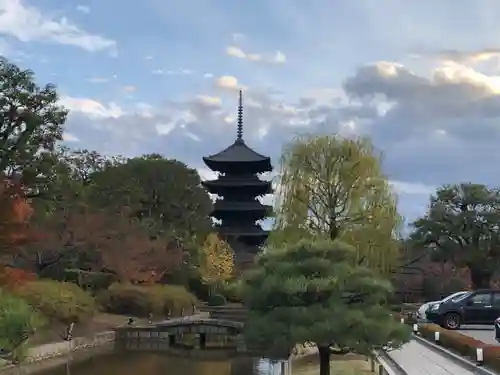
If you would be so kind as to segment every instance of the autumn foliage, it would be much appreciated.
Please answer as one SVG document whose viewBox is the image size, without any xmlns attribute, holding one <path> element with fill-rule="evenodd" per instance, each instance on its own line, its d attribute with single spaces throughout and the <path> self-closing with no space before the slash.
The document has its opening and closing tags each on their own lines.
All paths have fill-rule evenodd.
<svg viewBox="0 0 500 375">
<path fill-rule="evenodd" d="M 36 275 L 21 269 L 9 267 L 2 267 L 0 270 L 0 288 L 4 288 L 10 290 L 23 285 L 28 282 L 36 280 Z"/>
<path fill-rule="evenodd" d="M 208 235 L 203 245 L 203 263 L 201 269 L 201 273 L 205 281 L 212 284 L 223 282 L 229 280 L 233 275 L 234 270 L 233 251 L 227 242 L 221 240 L 217 234 L 213 233 Z"/>
<path fill-rule="evenodd" d="M 32 238 L 33 234 L 30 230 L 29 226 L 29 222 L 32 215 L 33 211 L 28 201 L 25 197 L 22 187 L 19 183 L 4 179 L 0 184 L 0 253 L 2 256 L 13 253 L 18 247 L 24 244 Z"/>
<path fill-rule="evenodd" d="M 62 210 L 53 214 L 51 218 L 46 220 L 39 229 L 47 233 L 43 241 L 33 244 L 36 250 L 28 251 L 26 257 L 39 253 L 38 257 L 45 256 L 47 262 L 58 257 L 69 257 L 78 254 L 86 257 L 88 271 L 113 273 L 118 280 L 139 283 L 154 283 L 181 264 L 183 260 L 183 251 L 171 238 L 151 238 L 148 229 L 137 220 L 129 216 L 125 210 L 119 215 L 110 213 L 104 210 L 98 211 L 93 211 L 83 207 L 78 210 L 66 211 Z"/>
</svg>

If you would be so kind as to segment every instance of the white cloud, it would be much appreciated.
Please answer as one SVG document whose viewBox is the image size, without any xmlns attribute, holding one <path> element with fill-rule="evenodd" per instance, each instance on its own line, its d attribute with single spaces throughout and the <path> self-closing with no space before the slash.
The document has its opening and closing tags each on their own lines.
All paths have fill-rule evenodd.
<svg viewBox="0 0 500 375">
<path fill-rule="evenodd" d="M 109 82 L 109 78 L 103 77 L 91 77 L 87 79 L 87 82 L 94 83 L 105 83 Z"/>
<path fill-rule="evenodd" d="M 85 5 L 77 5 L 76 8 L 76 10 L 80 12 L 85 14 L 89 14 L 90 12 L 90 7 L 89 7 Z"/>
<path fill-rule="evenodd" d="M 222 104 L 222 102 L 220 98 L 219 97 L 207 96 L 201 96 L 203 95 L 197 97 L 197 99 L 202 103 L 206 105 L 216 107 L 220 107 Z"/>
<path fill-rule="evenodd" d="M 285 54 L 280 51 L 275 51 L 274 55 L 268 56 L 258 53 L 248 53 L 244 51 L 239 47 L 235 46 L 228 46 L 226 49 L 226 55 L 230 56 L 251 61 L 259 62 L 259 61 L 278 64 L 283 64 L 286 62 L 286 58 Z"/>
<path fill-rule="evenodd" d="M 119 106 L 115 103 L 110 103 L 107 105 L 101 103 L 95 100 L 86 98 L 76 98 L 65 96 L 60 99 L 60 104 L 66 108 L 71 111 L 83 113 L 84 114 L 91 118 L 97 119 L 108 118 L 118 118 L 124 115 L 125 111 Z"/>
<path fill-rule="evenodd" d="M 234 90 L 235 90 L 239 88 L 239 83 L 237 78 L 236 77 L 225 75 L 227 76 L 223 76 L 216 78 L 215 83 L 217 87 L 225 89 Z"/>
<path fill-rule="evenodd" d="M 79 138 L 72 134 L 68 132 L 65 132 L 63 135 L 63 140 L 67 142 L 75 143 L 80 141 Z"/>
<path fill-rule="evenodd" d="M 227 46 L 226 53 L 230 56 L 231 56 L 239 58 L 246 58 L 246 53 L 238 47 L 230 46 L 228 48 Z"/>
<path fill-rule="evenodd" d="M 418 183 L 411 183 L 400 181 L 390 181 L 389 183 L 397 194 L 414 195 L 423 195 L 427 197 L 432 194 L 437 190 L 435 186 L 426 185 Z"/>
<path fill-rule="evenodd" d="M 101 36 L 89 33 L 80 28 L 65 17 L 55 20 L 44 14 L 35 7 L 26 5 L 20 0 L 0 0 L 0 34 L 6 34 L 18 39 L 23 42 L 40 41 L 48 41 L 66 45 L 72 45 L 93 52 L 108 49 L 112 51 L 116 51 L 116 42 Z"/>
<path fill-rule="evenodd" d="M 287 60 L 285 54 L 280 51 L 276 51 L 273 61 L 276 63 L 281 64 L 285 63 Z"/>
</svg>

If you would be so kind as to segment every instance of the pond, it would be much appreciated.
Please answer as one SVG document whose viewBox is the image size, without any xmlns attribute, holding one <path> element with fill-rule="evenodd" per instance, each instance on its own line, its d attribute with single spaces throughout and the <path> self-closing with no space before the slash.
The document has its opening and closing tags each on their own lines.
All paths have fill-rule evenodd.
<svg viewBox="0 0 500 375">
<path fill-rule="evenodd" d="M 174 357 L 159 353 L 149 352 L 133 352 L 115 353 L 97 355 L 82 362 L 67 364 L 51 370 L 36 373 L 40 375 L 136 375 L 140 374 L 149 375 L 282 375 L 282 366 L 280 362 L 271 360 L 240 357 L 232 359 L 220 360 L 208 360 Z M 353 358 L 335 359 L 331 362 L 332 375 L 372 375 L 368 363 L 362 358 L 355 356 Z M 319 375 L 319 367 L 317 357 L 313 355 L 296 360 L 291 365 L 292 375 Z"/>
<path fill-rule="evenodd" d="M 263 359 L 258 359 L 241 357 L 222 360 L 213 360 L 173 357 L 160 353 L 134 352 L 99 355 L 81 362 L 67 364 L 38 374 L 41 375 L 135 375 L 139 374 L 156 375 L 272 375 L 281 375 L 282 367 L 280 362 Z"/>
</svg>

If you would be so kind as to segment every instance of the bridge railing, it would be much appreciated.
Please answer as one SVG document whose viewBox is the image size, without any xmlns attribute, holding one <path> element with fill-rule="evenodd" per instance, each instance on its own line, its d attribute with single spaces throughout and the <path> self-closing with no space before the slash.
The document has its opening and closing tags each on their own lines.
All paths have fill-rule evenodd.
<svg viewBox="0 0 500 375">
<path fill-rule="evenodd" d="M 378 350 L 373 352 L 373 354 L 370 359 L 371 371 L 379 375 L 408 375 L 406 371 L 396 362 L 389 356 L 385 350 Z"/>
</svg>

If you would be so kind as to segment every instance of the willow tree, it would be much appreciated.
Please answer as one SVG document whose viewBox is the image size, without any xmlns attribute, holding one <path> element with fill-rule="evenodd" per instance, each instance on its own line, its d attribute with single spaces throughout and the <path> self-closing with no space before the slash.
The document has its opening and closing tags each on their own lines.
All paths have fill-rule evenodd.
<svg viewBox="0 0 500 375">
<path fill-rule="evenodd" d="M 280 170 L 275 208 L 275 226 L 269 242 L 274 246 L 281 246 L 285 243 L 293 243 L 303 238 L 337 240 L 345 241 L 355 246 L 359 262 L 387 271 L 396 265 L 399 253 L 396 237 L 402 220 L 397 212 L 396 198 L 386 178 L 381 171 L 381 155 L 377 153 L 370 141 L 364 138 L 354 139 L 347 139 L 334 135 L 326 136 L 300 136 L 285 146 L 280 162 Z"/>
</svg>

